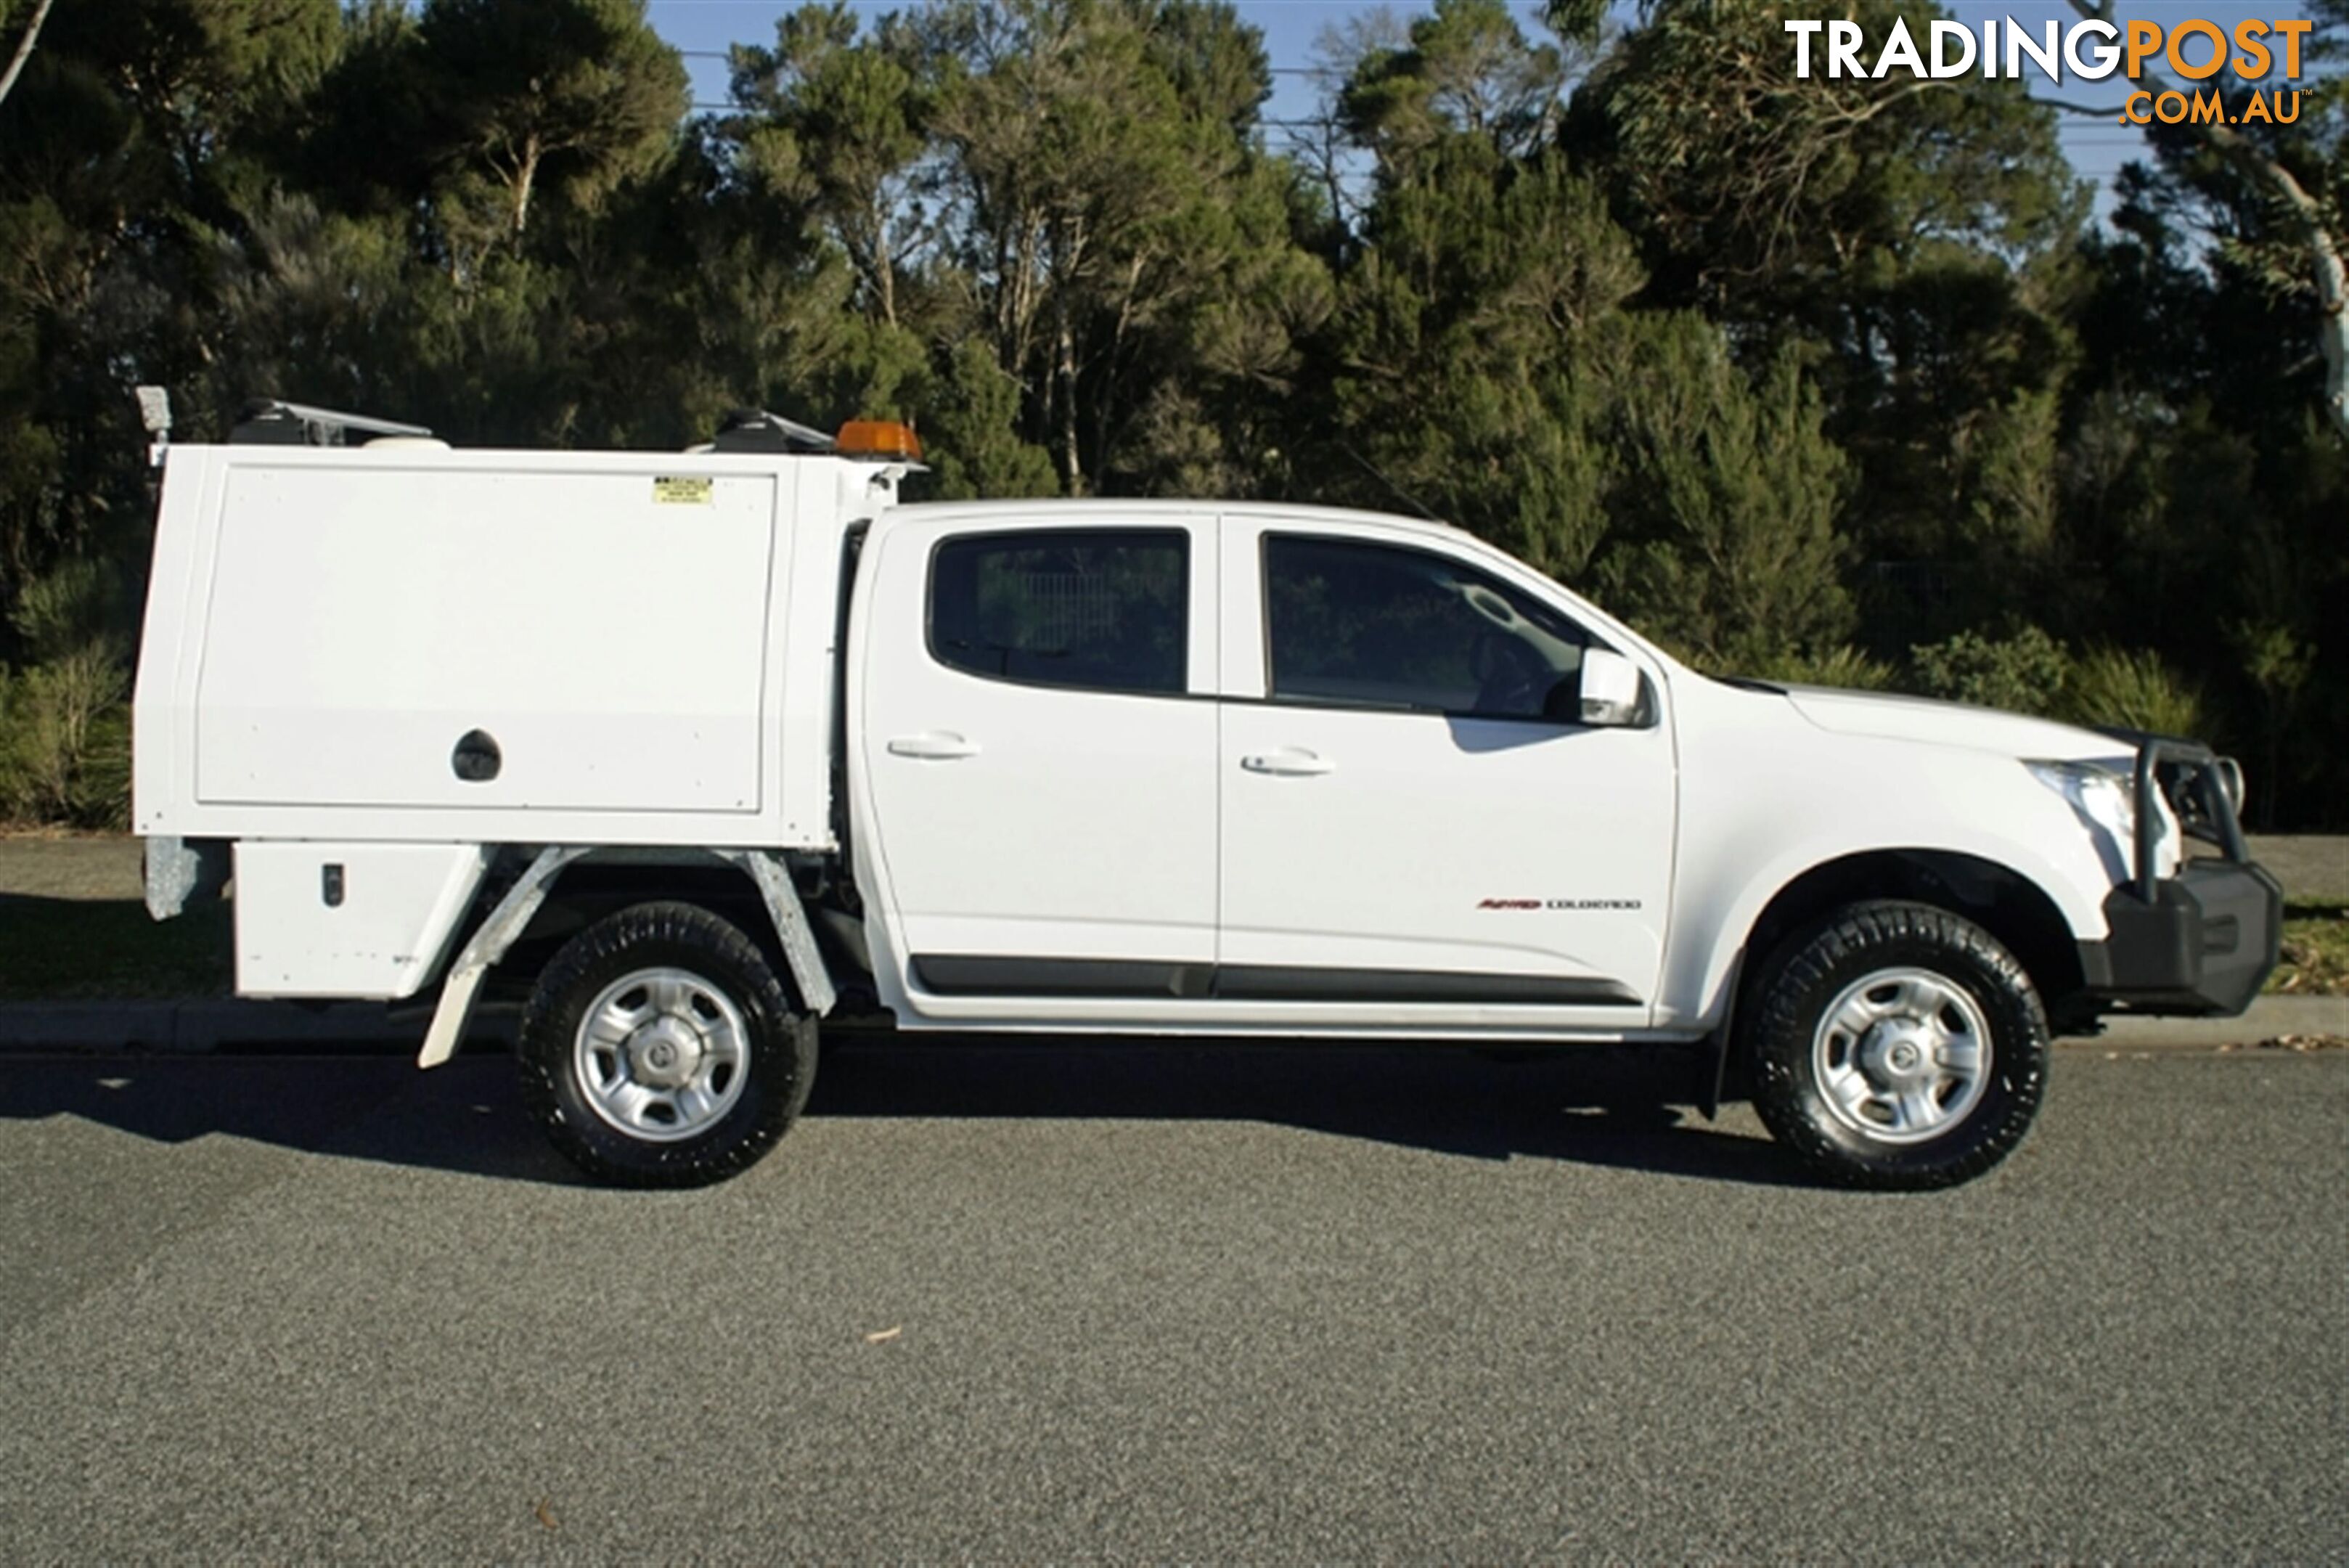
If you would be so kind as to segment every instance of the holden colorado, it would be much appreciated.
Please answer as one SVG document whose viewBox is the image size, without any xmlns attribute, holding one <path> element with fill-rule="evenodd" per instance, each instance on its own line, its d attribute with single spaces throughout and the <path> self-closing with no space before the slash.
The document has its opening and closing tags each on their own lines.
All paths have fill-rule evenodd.
<svg viewBox="0 0 2349 1568">
<path fill-rule="evenodd" d="M 688 453 L 454 451 L 419 431 L 273 403 L 221 445 L 157 443 L 163 480 L 136 692 L 134 813 L 158 918 L 230 888 L 240 994 L 429 1004 L 421 1065 L 449 1059 L 485 992 L 523 998 L 518 1050 L 527 1107 L 564 1155 L 601 1179 L 653 1186 L 722 1179 L 768 1152 L 803 1106 L 825 1017 L 885 1016 L 902 1031 L 1407 1041 L 1493 1049 L 1612 1042 L 1682 1051 L 1704 1065 L 1695 1100 L 1743 1094 L 1792 1154 L 1826 1179 L 1890 1189 L 1949 1185 L 1989 1169 L 2022 1138 L 2041 1099 L 2052 1037 L 2111 1012 L 2239 1013 L 2275 961 L 2282 897 L 2240 835 L 2240 771 L 2196 743 L 1894 697 L 1705 677 L 1543 575 L 1454 527 L 1357 512 L 1264 503 L 1066 501 L 899 504 L 918 447 L 900 427 L 855 423 L 835 437 L 751 415 Z"/>
</svg>

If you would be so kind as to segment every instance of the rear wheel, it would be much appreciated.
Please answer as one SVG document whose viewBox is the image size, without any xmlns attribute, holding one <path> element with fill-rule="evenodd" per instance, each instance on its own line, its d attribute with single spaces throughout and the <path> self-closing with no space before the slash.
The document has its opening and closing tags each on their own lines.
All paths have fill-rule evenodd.
<svg viewBox="0 0 2349 1568">
<path fill-rule="evenodd" d="M 1757 1111 L 1775 1137 L 1816 1172 L 1844 1184 L 1883 1189 L 1927 1189 L 1961 1183 L 1992 1168 L 2021 1141 L 2041 1102 L 2050 1042 L 2044 1011 L 2027 974 L 2003 946 L 1979 926 L 1945 909 L 1912 903 L 1876 902 L 1849 907 L 1783 944 L 1758 978 L 1745 1040 Z"/>
<path fill-rule="evenodd" d="M 816 1064 L 814 1022 L 799 1012 L 761 951 L 738 928 L 698 906 L 659 902 L 623 909 L 578 934 L 549 961 L 524 1012 L 519 1041 L 525 1104 L 559 1151 L 593 1177 L 627 1186 L 688 1187 L 721 1180 L 756 1162 L 781 1136 L 804 1105 Z"/>
</svg>

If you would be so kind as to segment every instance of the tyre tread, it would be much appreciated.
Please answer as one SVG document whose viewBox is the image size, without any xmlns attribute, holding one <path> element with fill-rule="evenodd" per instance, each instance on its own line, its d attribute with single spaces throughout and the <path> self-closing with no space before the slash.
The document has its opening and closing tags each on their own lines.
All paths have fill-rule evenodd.
<svg viewBox="0 0 2349 1568">
<path fill-rule="evenodd" d="M 1848 905 L 1792 935 L 1775 950 L 1758 978 L 1744 1044 L 1753 1075 L 1754 1107 L 1772 1135 L 1814 1173 L 1838 1185 L 1878 1190 L 1918 1190 L 1951 1187 L 1971 1180 L 2000 1164 L 2023 1138 L 2044 1095 L 2050 1033 L 2044 1008 L 2026 971 L 1993 936 L 1971 920 L 1937 906 L 1883 898 Z M 1903 950 L 1936 952 L 1974 965 L 1996 994 L 1978 998 L 1992 1017 L 1995 1109 L 1982 1106 L 1950 1137 L 1966 1135 L 1957 1150 L 1931 1158 L 1946 1139 L 1871 1156 L 1857 1150 L 1811 1114 L 1805 1083 L 1814 1026 L 1808 1000 L 1857 961 L 1874 961 Z"/>
<path fill-rule="evenodd" d="M 521 1014 L 518 1050 L 522 1092 L 527 1112 L 564 1157 L 600 1181 L 634 1189 L 707 1186 L 739 1174 L 770 1152 L 803 1107 L 812 1085 L 817 1048 L 815 1026 L 755 943 L 731 922 L 698 905 L 667 900 L 631 906 L 597 921 L 567 942 L 544 967 Z M 722 978 L 741 982 L 739 1002 L 752 1031 L 753 1078 L 744 1100 L 753 1110 L 733 1138 L 696 1137 L 673 1146 L 632 1141 L 601 1125 L 583 1126 L 566 1109 L 557 1075 L 569 1073 L 573 1023 L 567 1018 L 613 965 L 643 961 L 663 950 L 729 971 Z"/>
</svg>

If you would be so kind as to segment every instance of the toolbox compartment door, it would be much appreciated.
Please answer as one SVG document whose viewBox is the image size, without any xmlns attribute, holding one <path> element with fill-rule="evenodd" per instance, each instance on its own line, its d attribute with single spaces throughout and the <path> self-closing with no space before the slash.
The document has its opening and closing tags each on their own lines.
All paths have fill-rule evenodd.
<svg viewBox="0 0 2349 1568">
<path fill-rule="evenodd" d="M 357 464 L 238 462 L 224 476 L 196 696 L 194 794 L 202 805 L 497 810 L 597 809 L 752 814 L 761 809 L 768 638 L 781 635 L 775 476 L 737 472 L 681 482 L 647 470 L 535 471 L 409 462 Z"/>
</svg>

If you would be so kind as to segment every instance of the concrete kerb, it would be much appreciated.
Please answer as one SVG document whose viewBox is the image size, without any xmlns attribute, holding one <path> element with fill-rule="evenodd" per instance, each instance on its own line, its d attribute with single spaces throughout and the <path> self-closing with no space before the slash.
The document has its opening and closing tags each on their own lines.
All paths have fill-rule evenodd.
<svg viewBox="0 0 2349 1568">
<path fill-rule="evenodd" d="M 370 1054 L 413 1053 L 421 1043 L 429 1018 L 419 1010 L 391 1011 L 379 1004 L 342 1002 L 326 1004 L 215 999 L 144 1002 L 67 1002 L 0 1004 L 0 1054 L 269 1052 Z M 2228 1019 L 2110 1018 L 2103 1033 L 2059 1040 L 2063 1049 L 2206 1050 L 2227 1045 L 2253 1045 L 2278 1038 L 2349 1037 L 2349 997 L 2269 996 L 2261 997 L 2242 1018 Z M 486 1008 L 477 1016 L 467 1044 L 512 1044 L 520 1010 L 509 1004 Z"/>
<path fill-rule="evenodd" d="M 2147 1049 L 2208 1049 L 2227 1045 L 2252 1045 L 2277 1039 L 2319 1037 L 2349 1038 L 2349 996 L 2302 996 L 2272 994 L 2261 996 L 2241 1017 L 2215 1019 L 2109 1016 L 2101 1034 L 2073 1037 L 2057 1042 L 2061 1047 Z"/>
</svg>

